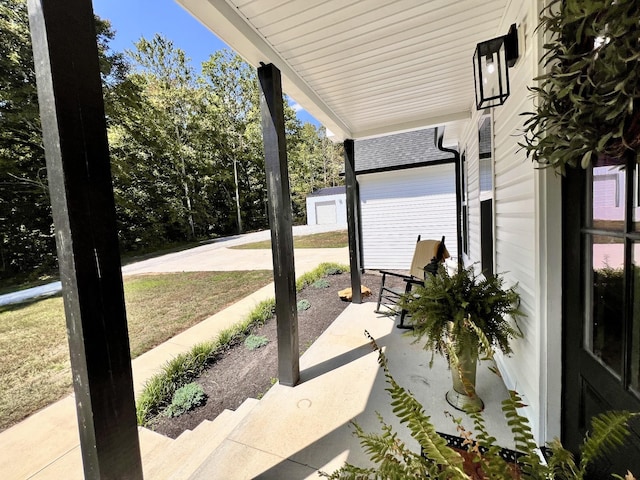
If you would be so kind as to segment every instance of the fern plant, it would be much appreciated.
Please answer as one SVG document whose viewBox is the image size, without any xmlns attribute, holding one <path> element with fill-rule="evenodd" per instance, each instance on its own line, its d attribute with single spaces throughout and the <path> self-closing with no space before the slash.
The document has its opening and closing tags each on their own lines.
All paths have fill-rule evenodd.
<svg viewBox="0 0 640 480">
<path fill-rule="evenodd" d="M 451 276 L 444 266 L 440 266 L 436 275 L 429 275 L 423 286 L 419 286 L 400 300 L 401 307 L 411 315 L 414 328 L 413 333 L 417 341 L 424 341 L 426 348 L 443 355 L 447 353 L 448 342 L 453 339 L 457 353 L 468 350 L 480 353 L 484 348 L 476 330 L 481 330 L 491 346 L 498 348 L 505 354 L 512 353 L 510 341 L 522 335 L 517 326 L 510 323 L 509 317 L 516 320 L 524 314 L 518 309 L 519 296 L 514 287 L 504 288 L 504 279 L 499 275 L 484 277 L 475 274 L 473 267 L 461 268 Z M 472 322 L 478 329 L 468 328 Z"/>
<path fill-rule="evenodd" d="M 396 479 L 437 479 L 464 480 L 476 478 L 464 470 L 463 457 L 438 434 L 423 407 L 414 396 L 395 381 L 389 370 L 386 357 L 369 334 L 365 332 L 378 354 L 378 362 L 384 373 L 393 411 L 402 424 L 406 425 L 411 435 L 420 445 L 422 452 L 414 452 L 398 437 L 398 433 L 378 414 L 383 433 L 367 433 L 354 421 L 354 432 L 374 466 L 363 467 L 347 464 L 332 474 L 320 472 L 323 477 L 335 480 Z M 610 412 L 595 418 L 592 424 L 592 433 L 582 444 L 580 461 L 577 465 L 572 455 L 556 440 L 547 445 L 552 454 L 548 464 L 542 461 L 527 419 L 518 413 L 518 409 L 523 407 L 522 400 L 516 392 L 511 390 L 509 398 L 503 402 L 503 411 L 514 438 L 516 447 L 521 453 L 514 465 L 500 456 L 500 448 L 488 431 L 481 413 L 472 413 L 475 435 L 463 427 L 460 419 L 453 419 L 473 464 L 480 465 L 482 473 L 486 479 L 519 478 L 537 480 L 584 480 L 588 465 L 600 456 L 624 444 L 628 431 L 627 424 L 631 418 L 640 414 L 625 412 Z M 625 480 L 635 479 L 628 471 Z"/>
</svg>

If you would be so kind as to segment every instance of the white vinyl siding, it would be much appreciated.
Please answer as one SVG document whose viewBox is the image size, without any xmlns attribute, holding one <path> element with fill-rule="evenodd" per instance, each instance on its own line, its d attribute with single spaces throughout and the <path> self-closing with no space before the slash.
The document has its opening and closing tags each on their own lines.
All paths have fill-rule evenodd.
<svg viewBox="0 0 640 480">
<path fill-rule="evenodd" d="M 538 443 L 543 443 L 560 434 L 561 362 L 560 340 L 562 335 L 560 310 L 561 300 L 560 278 L 561 274 L 559 208 L 559 182 L 547 171 L 537 170 L 518 143 L 521 139 L 525 118 L 519 113 L 533 110 L 533 101 L 527 87 L 533 85 L 532 79 L 538 74 L 537 57 L 537 39 L 530 37 L 535 28 L 537 2 L 519 3 L 513 2 L 504 18 L 500 32 L 506 32 L 511 23 L 517 23 L 519 31 L 529 35 L 527 39 L 520 37 L 520 56 L 514 68 L 510 68 L 511 95 L 503 106 L 492 109 L 494 144 L 493 160 L 494 237 L 495 271 L 504 275 L 507 285 L 518 284 L 517 290 L 521 296 L 521 309 L 527 316 L 518 323 L 524 336 L 513 343 L 514 355 L 508 358 L 499 357 L 498 362 L 507 387 L 519 391 L 528 406 L 523 410 L 530 420 Z M 466 148 L 469 165 L 470 243 L 469 256 L 464 260 L 468 264 L 480 261 L 479 201 L 480 193 L 478 138 L 478 123 L 482 112 L 475 112 L 464 137 L 462 146 Z"/>
<path fill-rule="evenodd" d="M 624 203 L 625 179 L 624 171 L 607 167 L 595 167 L 593 170 L 593 218 L 601 220 L 620 220 L 624 218 L 624 213 L 625 207 Z"/>
<path fill-rule="evenodd" d="M 359 175 L 362 227 L 362 242 L 364 261 L 363 267 L 369 269 L 390 269 L 409 270 L 417 237 L 421 235 L 422 239 L 439 239 L 444 235 L 446 239 L 446 246 L 452 256 L 457 256 L 455 168 L 453 163 L 449 164 Z"/>
</svg>

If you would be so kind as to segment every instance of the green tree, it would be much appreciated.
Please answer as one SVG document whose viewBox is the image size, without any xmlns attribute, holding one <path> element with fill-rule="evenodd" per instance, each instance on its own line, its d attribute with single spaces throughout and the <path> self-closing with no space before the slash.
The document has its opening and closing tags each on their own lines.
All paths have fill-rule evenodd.
<svg viewBox="0 0 640 480">
<path fill-rule="evenodd" d="M 4 280 L 14 276 L 37 275 L 51 270 L 56 264 L 55 247 L 43 145 L 42 141 L 33 58 L 26 5 L 25 0 L 3 0 L 0 4 L 0 96 L 0 278 Z M 114 34 L 109 23 L 96 17 L 96 28 L 103 82 L 106 88 L 121 81 L 127 71 L 121 56 L 110 51 L 109 43 Z"/>
<path fill-rule="evenodd" d="M 136 44 L 136 50 L 127 52 L 134 69 L 127 82 L 121 84 L 115 95 L 113 119 L 110 123 L 109 134 L 118 215 L 121 227 L 120 238 L 124 249 L 147 248 L 173 241 L 181 241 L 209 235 L 214 229 L 215 215 L 211 213 L 211 204 L 215 202 L 214 157 L 212 148 L 203 149 L 204 144 L 216 145 L 215 124 L 205 125 L 202 117 L 213 118 L 207 108 L 206 99 L 188 59 L 183 51 L 175 47 L 171 41 L 157 34 L 152 40 L 141 39 Z"/>
<path fill-rule="evenodd" d="M 227 223 L 225 230 L 229 231 L 262 228 L 267 226 L 265 205 L 266 199 L 266 186 L 259 104 L 259 95 L 256 71 L 235 54 L 226 49 L 213 53 L 202 66 L 202 83 L 207 92 L 210 105 L 215 108 L 221 123 L 222 134 L 218 146 L 218 170 L 220 182 L 226 202 Z"/>
<path fill-rule="evenodd" d="M 295 223 L 306 223 L 306 199 L 307 195 L 323 187 L 336 186 L 343 183 L 339 175 L 341 171 L 343 161 L 341 146 L 335 144 L 328 139 L 324 127 L 316 128 L 312 123 L 306 123 L 296 132 L 289 156 L 289 171 L 291 186 L 292 204 Z"/>
</svg>

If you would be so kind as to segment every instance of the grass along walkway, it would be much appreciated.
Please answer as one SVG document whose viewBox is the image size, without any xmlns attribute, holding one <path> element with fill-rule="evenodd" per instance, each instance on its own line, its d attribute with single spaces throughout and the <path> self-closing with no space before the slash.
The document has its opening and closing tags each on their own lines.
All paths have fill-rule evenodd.
<svg viewBox="0 0 640 480">
<path fill-rule="evenodd" d="M 6 307 L 0 309 L 0 395 L 0 430 L 4 429 L 65 395 L 71 391 L 71 378 L 64 312 L 62 298 L 56 297 L 31 303 Z M 127 277 L 124 281 L 125 295 L 132 357 L 136 357 L 184 330 L 241 299 L 272 281 L 272 271 L 263 270 L 239 272 L 194 272 Z"/>
<path fill-rule="evenodd" d="M 348 246 L 348 235 L 347 230 L 340 230 L 302 236 L 298 236 L 294 237 L 294 248 L 342 248 Z M 233 246 L 232 249 L 271 249 L 271 240 L 256 242 Z"/>
</svg>

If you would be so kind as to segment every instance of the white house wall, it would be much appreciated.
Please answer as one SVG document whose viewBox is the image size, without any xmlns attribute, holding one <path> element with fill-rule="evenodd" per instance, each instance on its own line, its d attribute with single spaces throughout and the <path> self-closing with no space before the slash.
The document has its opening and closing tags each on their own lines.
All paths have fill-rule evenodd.
<svg viewBox="0 0 640 480">
<path fill-rule="evenodd" d="M 452 257 L 457 255 L 455 168 L 453 163 L 447 164 L 376 173 L 358 175 L 360 190 L 362 230 L 363 267 L 369 269 L 390 269 L 409 270 L 417 237 L 421 235 L 422 239 L 440 239 L 444 234 L 447 247 Z"/>
<path fill-rule="evenodd" d="M 509 358 L 499 358 L 499 365 L 508 388 L 516 389 L 523 397 L 528 406 L 525 412 L 531 421 L 534 432 L 540 443 L 560 435 L 561 354 L 560 349 L 561 330 L 560 293 L 561 263 L 559 181 L 553 179 L 549 172 L 536 170 L 519 145 L 525 119 L 519 113 L 533 110 L 531 95 L 527 88 L 538 73 L 538 41 L 533 36 L 539 9 L 538 1 L 518 2 L 512 1 L 504 17 L 500 32 L 495 32 L 496 36 L 507 32 L 510 24 L 517 23 L 520 40 L 520 56 L 515 66 L 509 70 L 512 94 L 503 106 L 491 109 L 494 152 L 494 187 L 493 191 L 494 227 L 494 271 L 504 274 L 508 284 L 517 284 L 521 299 L 521 309 L 527 316 L 518 323 L 525 337 L 514 343 L 514 355 Z M 480 234 L 478 128 L 481 112 L 475 112 L 460 148 L 467 151 L 469 191 L 469 254 L 466 263 L 480 262 Z M 547 248 L 549 241 L 554 242 L 551 248 Z M 556 203 L 548 203 L 552 197 Z"/>
</svg>

